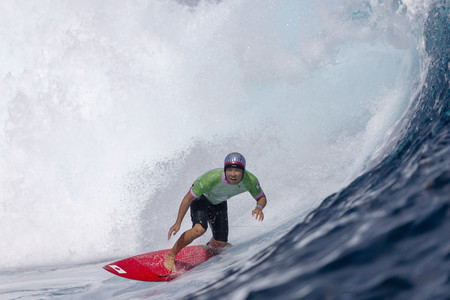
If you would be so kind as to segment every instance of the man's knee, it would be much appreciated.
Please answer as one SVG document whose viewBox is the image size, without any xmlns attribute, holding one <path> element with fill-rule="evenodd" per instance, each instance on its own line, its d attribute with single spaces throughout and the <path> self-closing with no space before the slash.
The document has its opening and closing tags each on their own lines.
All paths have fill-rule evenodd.
<svg viewBox="0 0 450 300">
<path fill-rule="evenodd" d="M 192 228 L 192 231 L 194 235 L 198 237 L 202 235 L 206 232 L 206 229 L 200 224 L 199 223 L 195 224 Z"/>
</svg>

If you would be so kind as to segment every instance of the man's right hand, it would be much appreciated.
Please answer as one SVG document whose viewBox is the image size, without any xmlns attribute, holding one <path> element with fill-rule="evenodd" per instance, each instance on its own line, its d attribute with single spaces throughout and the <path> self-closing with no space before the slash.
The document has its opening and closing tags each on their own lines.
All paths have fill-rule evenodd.
<svg viewBox="0 0 450 300">
<path fill-rule="evenodd" d="M 168 236 L 168 240 L 169 240 L 171 236 L 176 234 L 179 230 L 181 226 L 182 221 L 191 204 L 196 198 L 192 195 L 190 191 L 189 190 L 183 199 L 179 209 L 178 215 L 175 223 L 169 230 Z"/>
<path fill-rule="evenodd" d="M 180 228 L 180 224 L 177 224 L 177 223 L 173 225 L 169 230 L 168 237 L 168 239 L 169 241 L 171 236 L 176 234 L 179 230 Z"/>
</svg>

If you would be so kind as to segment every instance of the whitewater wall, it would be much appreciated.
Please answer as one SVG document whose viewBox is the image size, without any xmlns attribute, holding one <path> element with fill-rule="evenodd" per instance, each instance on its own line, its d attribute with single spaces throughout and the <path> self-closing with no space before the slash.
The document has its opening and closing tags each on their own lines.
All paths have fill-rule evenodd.
<svg viewBox="0 0 450 300">
<path fill-rule="evenodd" d="M 248 168 L 258 176 L 269 200 L 264 224 L 255 224 L 249 215 L 254 203 L 245 196 L 230 201 L 230 226 L 245 226 L 231 232 L 230 239 L 238 243 L 268 231 L 286 219 L 300 217 L 327 196 L 355 178 L 383 145 L 385 134 L 404 112 L 420 76 L 420 28 L 415 21 L 427 5 L 421 1 L 311 1 L 268 1 L 257 5 L 247 1 L 201 2 L 190 6 L 180 1 L 129 2 L 51 1 L 35 4 L 5 0 L 0 5 L 0 187 L 0 237 L 7 247 L 0 248 L 1 268 L 86 262 L 172 246 L 166 239 L 166 232 L 175 219 L 179 203 L 192 182 L 201 172 L 220 166 L 227 152 L 240 151 L 247 157 Z M 187 217 L 182 228 L 190 226 Z"/>
</svg>

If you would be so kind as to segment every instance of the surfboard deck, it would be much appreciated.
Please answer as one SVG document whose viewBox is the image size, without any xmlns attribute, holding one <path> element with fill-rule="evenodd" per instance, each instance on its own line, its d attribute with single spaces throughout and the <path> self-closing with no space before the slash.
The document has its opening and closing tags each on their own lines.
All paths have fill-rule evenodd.
<svg viewBox="0 0 450 300">
<path fill-rule="evenodd" d="M 111 263 L 103 267 L 106 270 L 118 276 L 130 279 L 144 281 L 167 281 L 172 280 L 211 258 L 213 254 L 206 250 L 208 246 L 200 245 L 184 247 L 178 254 L 175 261 L 177 272 L 173 273 L 166 269 L 163 264 L 166 255 L 170 249 L 155 251 L 131 257 Z"/>
</svg>

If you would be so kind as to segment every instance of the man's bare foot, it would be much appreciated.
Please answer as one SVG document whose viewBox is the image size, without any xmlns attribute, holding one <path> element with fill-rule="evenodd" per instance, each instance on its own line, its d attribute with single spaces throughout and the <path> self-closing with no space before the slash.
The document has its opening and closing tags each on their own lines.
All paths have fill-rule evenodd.
<svg viewBox="0 0 450 300">
<path fill-rule="evenodd" d="M 231 244 L 226 242 L 218 241 L 213 238 L 211 238 L 211 239 L 206 245 L 205 249 L 214 255 L 217 255 L 221 253 L 226 248 L 228 248 L 232 246 Z"/>
<path fill-rule="evenodd" d="M 176 270 L 175 261 L 175 256 L 169 252 L 165 257 L 164 266 L 170 271 L 174 273 L 178 270 Z"/>
</svg>

